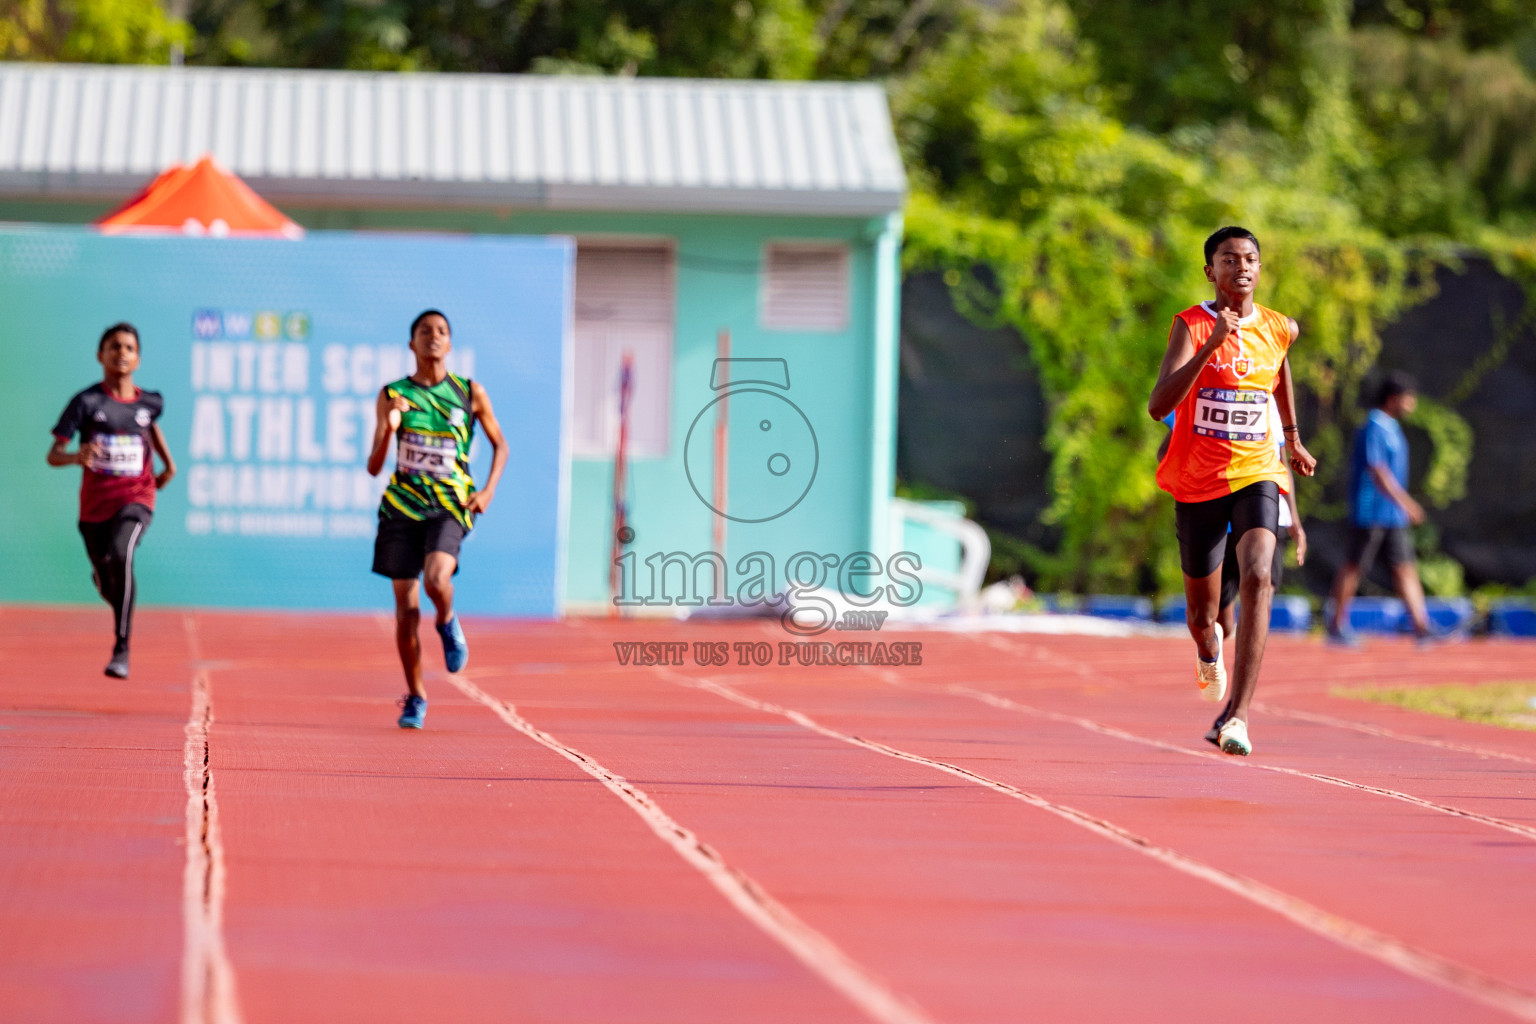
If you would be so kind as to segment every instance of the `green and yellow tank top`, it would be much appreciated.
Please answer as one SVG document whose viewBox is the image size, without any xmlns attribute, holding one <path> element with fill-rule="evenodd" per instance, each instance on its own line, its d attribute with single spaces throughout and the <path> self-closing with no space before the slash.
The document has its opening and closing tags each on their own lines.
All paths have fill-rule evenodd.
<svg viewBox="0 0 1536 1024">
<path fill-rule="evenodd" d="M 408 403 L 397 432 L 397 466 L 381 499 L 380 514 L 383 518 L 425 519 L 447 512 L 469 529 L 474 524 L 466 505 L 476 489 L 469 470 L 469 456 L 474 424 L 470 381 L 452 374 L 430 388 L 405 377 L 386 386 L 387 397 L 404 397 Z"/>
</svg>

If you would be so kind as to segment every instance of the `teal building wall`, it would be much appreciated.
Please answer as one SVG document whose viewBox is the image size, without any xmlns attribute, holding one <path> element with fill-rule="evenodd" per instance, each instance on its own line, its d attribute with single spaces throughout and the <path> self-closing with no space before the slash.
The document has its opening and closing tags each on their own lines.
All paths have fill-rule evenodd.
<svg viewBox="0 0 1536 1024">
<path fill-rule="evenodd" d="M 292 206 L 283 211 L 310 229 L 495 233 L 667 241 L 677 253 L 669 450 L 661 457 L 632 459 L 630 470 L 630 512 L 639 596 L 650 594 L 652 580 L 643 560 L 653 554 L 707 552 L 712 544 L 715 515 L 695 494 L 684 465 L 684 440 L 694 419 L 716 396 L 710 385 L 719 329 L 731 331 L 732 357 L 783 358 L 790 371 L 789 399 L 803 412 L 815 433 L 819 459 L 816 477 L 804 499 L 786 514 L 764 523 L 728 523 L 724 552 L 733 593 L 741 579 L 734 571 L 740 557 L 752 551 L 769 552 L 778 572 L 800 551 L 826 556 L 830 584 L 838 564 L 861 550 L 888 557 L 889 501 L 894 487 L 900 216 L 857 218 L 509 210 L 306 209 Z M 849 318 L 844 331 L 767 330 L 760 319 L 760 266 L 765 243 L 788 240 L 843 241 L 849 248 Z M 567 535 L 566 608 L 593 611 L 607 601 L 612 543 L 612 460 L 578 457 L 573 459 Z M 87 222 L 107 211 L 105 204 L 0 202 L 0 220 Z M 731 493 L 754 486 L 753 450 L 732 440 L 729 474 Z M 498 492 L 498 502 L 515 500 L 517 480 L 506 479 Z M 679 594 L 679 569 L 672 569 L 665 588 L 670 596 Z M 877 576 L 862 580 L 864 591 L 885 582 Z"/>
</svg>

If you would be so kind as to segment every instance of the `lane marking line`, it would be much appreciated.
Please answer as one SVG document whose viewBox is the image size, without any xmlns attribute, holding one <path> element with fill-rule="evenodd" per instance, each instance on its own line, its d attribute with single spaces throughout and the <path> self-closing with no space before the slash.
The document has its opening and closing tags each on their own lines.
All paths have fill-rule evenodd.
<svg viewBox="0 0 1536 1024">
<path fill-rule="evenodd" d="M 957 684 L 951 684 L 947 690 L 1005 709 L 1078 726 L 1093 732 L 1195 757 L 1224 762 L 1232 767 L 1254 769 L 1306 778 L 1326 784 L 1353 789 L 1397 800 L 1448 815 L 1473 821 L 1536 841 L 1536 829 L 1501 818 L 1433 801 L 1404 792 L 1327 775 L 1208 752 L 1142 736 L 1082 717 L 1052 711 L 1013 701 L 1009 698 Z M 912 689 L 887 670 L 879 676 L 892 685 Z M 986 644 L 1011 653 L 1024 653 L 1010 645 L 1005 647 L 986 639 Z M 1061 660 L 1050 651 L 1041 651 L 1048 660 Z M 1255 707 L 1268 713 L 1270 709 L 1256 702 Z M 1083 675 L 1092 675 L 1088 671 L 1072 666 Z"/>
<path fill-rule="evenodd" d="M 1191 749 L 1172 743 L 1142 736 L 1089 719 L 1039 708 L 1018 702 L 1006 697 L 959 684 L 950 684 L 945 691 L 970 698 L 994 707 L 1043 719 L 1077 726 L 1090 732 L 1192 757 L 1223 763 L 1232 767 L 1272 772 L 1308 779 L 1326 784 L 1385 797 L 1448 815 L 1467 819 L 1536 841 L 1536 829 L 1493 816 L 1435 802 L 1403 792 L 1356 782 L 1328 775 L 1251 761 L 1217 753 Z M 910 685 L 882 674 L 887 682 L 902 688 L 913 689 Z"/>
<path fill-rule="evenodd" d="M 1386 728 L 1339 718 L 1323 714 L 1279 707 L 1255 700 L 1253 707 L 1267 714 L 1338 728 L 1346 729 L 1388 739 L 1423 745 L 1486 757 L 1498 758 L 1526 764 L 1536 764 L 1536 760 L 1507 752 L 1465 744 L 1402 733 Z"/>
<path fill-rule="evenodd" d="M 902 996 L 785 907 L 746 874 L 726 862 L 721 854 L 670 816 L 643 790 L 586 754 L 561 742 L 523 718 L 512 703 L 488 694 L 464 676 L 450 674 L 446 676 L 461 692 L 490 709 L 513 729 L 576 765 L 624 802 L 687 863 L 696 869 L 745 917 L 866 1014 L 882 1024 L 931 1024 L 930 1019 L 908 997 Z"/>
<path fill-rule="evenodd" d="M 1529 764 L 1536 764 L 1536 759 L 1478 746 L 1411 735 L 1376 726 L 1321 714 L 1282 708 L 1255 699 L 1252 707 L 1265 713 L 1358 732 L 1383 738 L 1472 754 L 1482 757 L 1491 757 Z M 1038 658 L 1069 666 L 1074 673 L 1090 679 L 1094 677 L 1094 673 L 1044 647 L 1022 648 L 988 634 L 972 634 L 967 637 L 1006 653 L 1023 654 L 1027 651 L 1034 653 Z M 1284 695 L 1299 692 L 1295 687 L 1287 687 L 1283 685 L 1265 687 L 1266 693 Z"/>
<path fill-rule="evenodd" d="M 184 783 L 187 794 L 183 902 L 184 934 L 180 1015 L 180 1024 L 241 1024 L 233 971 L 225 949 L 223 934 L 223 910 L 226 877 L 215 782 L 211 766 L 210 729 L 214 720 L 210 676 L 201 669 L 194 674 L 191 687 L 191 711 L 185 729 L 184 760 Z M 202 660 L 196 625 L 190 614 L 182 617 L 194 663 Z"/>
<path fill-rule="evenodd" d="M 1274 913 L 1312 933 L 1404 973 L 1435 984 L 1527 1021 L 1536 1021 L 1536 995 L 1511 984 L 1335 914 L 1248 877 L 1207 864 L 1133 833 L 1107 820 L 947 762 L 931 759 L 825 726 L 801 712 L 753 698 L 707 678 L 691 679 L 672 672 L 663 672 L 682 685 L 702 689 L 748 708 L 785 718 L 810 731 L 902 761 L 922 765 L 967 780 L 1051 814 L 1192 877 L 1200 879 Z"/>
</svg>

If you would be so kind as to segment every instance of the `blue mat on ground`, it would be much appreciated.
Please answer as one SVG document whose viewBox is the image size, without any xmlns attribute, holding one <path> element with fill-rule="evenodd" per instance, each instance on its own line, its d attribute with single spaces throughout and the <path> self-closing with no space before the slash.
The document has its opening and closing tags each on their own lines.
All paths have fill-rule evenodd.
<svg viewBox="0 0 1536 1024">
<path fill-rule="evenodd" d="M 1489 612 L 1489 632 L 1494 635 L 1516 637 L 1536 637 L 1536 602 L 1529 599 L 1513 598 L 1497 600 L 1491 604 Z"/>
</svg>

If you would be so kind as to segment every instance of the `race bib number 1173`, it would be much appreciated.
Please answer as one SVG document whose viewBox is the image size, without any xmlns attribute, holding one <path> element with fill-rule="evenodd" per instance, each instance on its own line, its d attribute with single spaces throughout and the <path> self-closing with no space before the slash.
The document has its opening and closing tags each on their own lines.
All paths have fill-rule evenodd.
<svg viewBox="0 0 1536 1024">
<path fill-rule="evenodd" d="M 1268 439 L 1268 393 L 1263 391 L 1202 388 L 1197 391 L 1193 429 L 1195 434 L 1225 440 L 1250 441 L 1263 441 Z"/>
<path fill-rule="evenodd" d="M 456 467 L 456 441 L 453 437 L 420 434 L 415 432 L 402 430 L 399 434 L 397 456 L 399 469 L 407 473 L 413 473 L 440 478 L 452 476 Z"/>
</svg>

